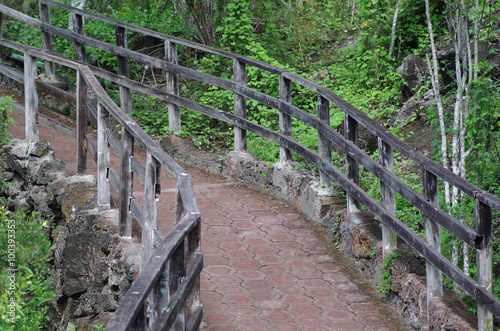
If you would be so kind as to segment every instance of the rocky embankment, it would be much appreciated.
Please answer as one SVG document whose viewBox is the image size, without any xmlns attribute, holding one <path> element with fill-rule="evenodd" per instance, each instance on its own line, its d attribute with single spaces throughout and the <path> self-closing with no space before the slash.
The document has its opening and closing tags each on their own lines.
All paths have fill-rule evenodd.
<svg viewBox="0 0 500 331">
<path fill-rule="evenodd" d="M 38 211 L 44 219 L 51 220 L 47 233 L 55 243 L 51 260 L 53 271 L 50 281 L 51 290 L 55 292 L 55 298 L 50 302 L 48 330 L 66 329 L 69 324 L 78 325 L 78 330 L 88 330 L 90 325 L 102 325 L 107 322 L 132 283 L 134 270 L 132 265 L 122 253 L 123 244 L 114 233 L 112 224 L 109 220 L 118 218 L 115 211 L 99 212 L 96 205 L 96 180 L 94 176 L 71 176 L 65 170 L 65 163 L 54 158 L 54 151 L 47 141 L 33 142 L 14 140 L 0 151 L 0 177 L 7 185 L 5 192 L 0 193 L 6 201 L 9 208 L 15 210 Z"/>
</svg>

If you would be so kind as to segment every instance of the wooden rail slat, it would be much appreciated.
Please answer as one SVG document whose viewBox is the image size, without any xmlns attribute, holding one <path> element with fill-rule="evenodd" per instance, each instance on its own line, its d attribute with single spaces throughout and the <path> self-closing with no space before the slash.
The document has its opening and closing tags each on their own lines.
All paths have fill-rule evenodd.
<svg viewBox="0 0 500 331">
<path fill-rule="evenodd" d="M 318 120 L 322 122 L 326 126 L 330 127 L 330 118 L 329 103 L 326 99 L 319 95 L 318 94 L 317 101 L 317 110 Z M 329 139 L 319 132 L 318 133 L 318 147 L 319 155 L 326 159 L 331 160 L 332 158 L 331 147 L 331 143 Z M 328 188 L 332 188 L 333 183 L 331 179 L 324 173 L 320 171 L 320 183 L 324 186 Z"/>
<path fill-rule="evenodd" d="M 244 86 L 247 80 L 246 65 L 234 59 L 233 64 L 233 71 L 234 81 L 236 84 Z M 247 140 L 246 131 L 238 127 L 234 127 L 234 145 L 235 151 L 247 151 Z M 235 91 L 234 98 L 234 113 L 237 117 L 246 118 L 246 97 L 236 92 Z"/>
</svg>

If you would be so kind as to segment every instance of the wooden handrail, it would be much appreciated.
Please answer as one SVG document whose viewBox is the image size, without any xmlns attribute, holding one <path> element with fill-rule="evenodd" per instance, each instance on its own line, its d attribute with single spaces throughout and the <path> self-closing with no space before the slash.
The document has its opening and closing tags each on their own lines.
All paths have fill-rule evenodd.
<svg viewBox="0 0 500 331">
<path fill-rule="evenodd" d="M 500 301 L 491 294 L 491 209 L 500 210 L 500 198 L 485 192 L 411 148 L 383 127 L 327 89 L 285 70 L 242 56 L 180 39 L 111 19 L 48 0 L 40 0 L 40 4 L 59 8 L 78 15 L 114 25 L 117 33 L 117 45 L 112 45 L 83 35 L 83 29 L 76 33 L 50 25 L 50 16 L 42 22 L 0 5 L 0 13 L 13 17 L 41 30 L 46 37 L 55 34 L 79 44 L 99 48 L 117 56 L 122 65 L 119 75 L 83 63 L 66 59 L 51 53 L 0 38 L 0 44 L 24 52 L 28 55 L 68 66 L 77 70 L 81 76 L 81 83 L 93 90 L 103 110 L 112 115 L 122 126 L 128 136 L 125 141 L 129 146 L 136 140 L 148 153 L 149 165 L 142 167 L 133 156 L 129 154 L 130 167 L 144 180 L 150 182 L 153 188 L 146 193 L 154 197 L 156 181 L 156 163 L 161 164 L 176 176 L 178 192 L 176 210 L 176 219 L 180 224 L 187 218 L 199 215 L 197 204 L 189 189 L 192 185 L 184 171 L 139 128 L 109 97 L 100 86 L 96 76 L 118 84 L 121 90 L 135 90 L 168 102 L 175 124 L 178 119 L 178 108 L 183 107 L 225 122 L 235 126 L 235 148 L 242 151 L 246 149 L 245 131 L 250 131 L 280 145 L 280 161 L 285 162 L 291 161 L 291 153 L 295 152 L 318 166 L 321 172 L 321 182 L 334 179 L 348 194 L 348 212 L 356 211 L 361 203 L 379 218 L 387 229 L 384 233 L 384 251 L 394 248 L 395 233 L 407 242 L 429 262 L 428 275 L 432 280 L 428 285 L 428 296 L 438 296 L 442 294 L 441 272 L 445 274 L 479 302 L 480 319 L 487 320 L 490 312 L 500 317 Z M 234 82 L 178 65 L 175 48 L 178 44 L 234 60 Z M 178 92 L 178 75 L 234 92 L 235 110 L 233 114 L 204 105 L 180 96 Z M 438 178 L 448 182 L 476 200 L 476 229 L 472 230 L 438 207 L 437 198 L 437 182 Z M 468 245 L 477 249 L 480 274 L 478 282 L 466 275 L 443 256 L 439 248 L 439 226 L 442 226 Z M 129 79 L 123 63 L 129 59 L 168 71 L 168 92 Z M 426 242 L 395 217 L 394 192 L 399 194 L 424 214 L 429 237 Z M 166 60 L 157 59 L 125 48 L 126 44 L 122 40 L 127 30 L 148 35 L 166 41 Z M 392 172 L 394 149 L 420 166 L 424 174 L 424 194 L 419 193 Z M 280 98 L 275 98 L 252 89 L 246 86 L 246 66 L 253 66 L 280 76 Z M 280 111 L 280 129 L 279 133 L 256 124 L 246 119 L 246 97 Z M 291 104 L 291 82 L 295 82 L 318 94 L 318 118 Z M 292 117 L 317 130 L 319 139 L 318 154 L 294 141 L 291 135 Z M 381 162 L 376 162 L 357 146 L 357 132 L 360 124 L 378 138 Z M 359 187 L 359 164 L 381 181 L 383 200 L 381 204 Z M 345 138 L 329 126 L 328 103 L 335 106 L 345 112 Z M 329 146 L 331 142 L 346 154 L 346 175 L 332 165 Z M 141 224 L 146 224 L 151 216 L 150 209 L 145 213 L 135 201 L 130 201 L 128 208 Z M 126 148 L 121 149 L 118 138 L 107 132 L 106 137 L 123 156 Z M 184 274 L 198 269 L 179 262 Z M 154 315 L 154 321 L 171 321 L 177 318 Z M 159 235 L 145 239 L 149 245 L 160 242 Z M 200 246 L 193 245 L 191 254 L 193 261 L 197 260 L 193 252 L 198 251 Z M 97 149 L 90 143 L 88 151 Z M 159 247 L 164 247 L 167 236 Z M 153 301 L 153 307 L 161 304 Z M 141 293 L 141 299 L 148 295 Z M 151 261 L 143 267 L 148 268 Z M 79 103 L 81 108 L 86 102 Z M 111 178 L 118 176 L 111 173 Z"/>
</svg>

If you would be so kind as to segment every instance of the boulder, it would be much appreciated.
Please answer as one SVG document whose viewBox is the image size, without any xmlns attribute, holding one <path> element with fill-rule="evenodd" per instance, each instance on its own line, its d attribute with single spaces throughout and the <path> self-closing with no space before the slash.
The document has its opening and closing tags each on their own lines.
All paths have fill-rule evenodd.
<svg viewBox="0 0 500 331">
<path fill-rule="evenodd" d="M 405 80 L 406 84 L 405 88 L 403 90 L 403 94 L 406 99 L 411 97 L 413 95 L 419 90 L 423 83 L 423 81 L 427 74 L 427 66 L 425 62 L 419 57 L 415 55 L 409 55 L 403 59 L 401 66 L 397 68 L 397 73 L 401 74 L 402 78 Z"/>
</svg>

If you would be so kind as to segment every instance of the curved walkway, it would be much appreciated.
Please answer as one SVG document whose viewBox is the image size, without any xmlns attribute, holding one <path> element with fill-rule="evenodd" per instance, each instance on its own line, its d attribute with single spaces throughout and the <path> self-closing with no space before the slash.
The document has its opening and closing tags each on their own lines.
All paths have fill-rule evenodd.
<svg viewBox="0 0 500 331">
<path fill-rule="evenodd" d="M 207 173 L 198 169 L 184 166 L 191 175 L 202 216 L 202 249 L 205 255 L 205 265 L 201 281 L 201 296 L 204 306 L 204 316 L 201 329 L 218 331 L 235 330 L 411 330 L 401 320 L 398 313 L 384 301 L 365 280 L 360 279 L 359 275 L 334 247 L 323 229 L 311 223 L 293 207 L 281 200 L 227 178 Z M 40 126 L 40 139 L 47 139 L 55 149 L 56 157 L 65 161 L 67 169 L 74 174 L 75 164 L 75 141 Z M 160 217 L 160 230 L 165 233 L 172 224 L 175 181 L 163 174 L 160 203 L 166 206 Z M 9 129 L 17 138 L 24 139 L 23 117 L 14 114 L 15 120 L 21 124 Z M 95 165 L 89 160 L 89 173 L 93 173 Z M 141 158 L 141 150 L 136 150 L 136 157 Z M 114 167 L 119 164 L 115 158 Z"/>
</svg>

